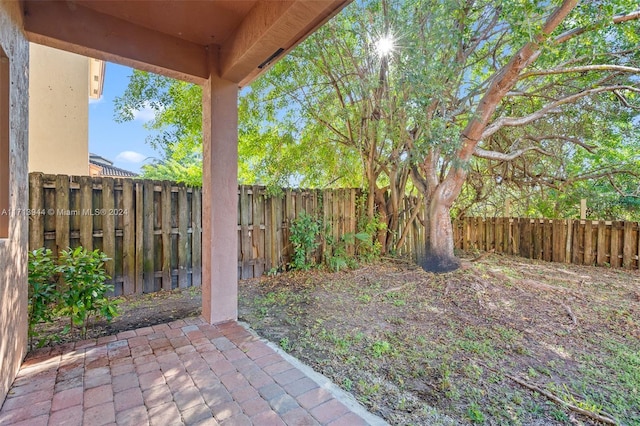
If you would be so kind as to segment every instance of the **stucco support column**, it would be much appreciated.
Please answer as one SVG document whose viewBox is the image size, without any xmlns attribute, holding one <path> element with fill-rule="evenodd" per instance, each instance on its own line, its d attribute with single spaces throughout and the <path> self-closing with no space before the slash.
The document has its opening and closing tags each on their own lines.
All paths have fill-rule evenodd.
<svg viewBox="0 0 640 426">
<path fill-rule="evenodd" d="M 237 235 L 238 183 L 237 179 L 238 157 L 238 105 L 238 84 L 219 77 L 218 50 L 215 46 L 210 46 L 210 77 L 203 86 L 203 197 L 202 208 L 203 231 L 202 284 L 202 314 L 205 320 L 212 324 L 237 319 Z"/>
</svg>

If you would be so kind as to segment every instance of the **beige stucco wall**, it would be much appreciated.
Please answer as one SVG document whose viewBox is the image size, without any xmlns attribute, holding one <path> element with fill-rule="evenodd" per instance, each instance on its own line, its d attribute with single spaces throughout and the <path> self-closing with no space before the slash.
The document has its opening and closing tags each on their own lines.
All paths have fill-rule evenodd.
<svg viewBox="0 0 640 426">
<path fill-rule="evenodd" d="M 0 406 L 4 401 L 5 397 L 25 354 L 27 342 L 27 276 L 28 224 L 25 215 L 12 215 L 9 222 L 9 237 L 0 241 Z M 18 2 L 7 0 L 0 0 L 0 44 L 10 61 L 10 101 L 9 118 L 11 123 L 9 132 L 10 156 L 9 166 L 10 176 L 10 199 L 9 208 L 14 209 L 27 209 L 28 189 L 27 158 L 28 130 L 28 67 L 29 61 L 28 44 L 21 31 L 21 14 Z"/>
<path fill-rule="evenodd" d="M 71 53 L 31 43 L 30 47 L 29 118 L 29 171 L 33 171 L 56 174 L 81 175 L 88 175 L 89 171 L 88 154 L 88 105 L 89 83 L 89 58 Z"/>
</svg>

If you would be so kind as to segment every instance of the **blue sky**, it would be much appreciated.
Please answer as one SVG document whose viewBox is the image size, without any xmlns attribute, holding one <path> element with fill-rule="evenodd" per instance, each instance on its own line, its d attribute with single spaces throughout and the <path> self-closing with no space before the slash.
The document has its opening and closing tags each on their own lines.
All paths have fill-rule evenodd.
<svg viewBox="0 0 640 426">
<path fill-rule="evenodd" d="M 159 153 L 153 150 L 144 140 L 151 133 L 142 126 L 153 117 L 150 110 L 134 111 L 135 120 L 124 123 L 117 123 L 114 119 L 114 99 L 124 93 L 132 72 L 131 68 L 107 62 L 106 67 L 103 95 L 99 100 L 91 100 L 89 104 L 89 151 L 113 161 L 115 166 L 138 173 L 142 165 L 148 163 L 151 157 L 160 157 Z"/>
</svg>

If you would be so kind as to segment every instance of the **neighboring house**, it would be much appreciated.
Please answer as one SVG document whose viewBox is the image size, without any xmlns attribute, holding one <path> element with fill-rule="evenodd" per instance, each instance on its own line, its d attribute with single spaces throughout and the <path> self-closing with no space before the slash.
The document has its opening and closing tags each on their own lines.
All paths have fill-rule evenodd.
<svg viewBox="0 0 640 426">
<path fill-rule="evenodd" d="M 29 73 L 29 171 L 55 174 L 84 175 L 89 174 L 88 129 L 88 98 L 99 99 L 102 95 L 105 65 L 103 61 L 36 44 L 30 42 L 29 49 L 30 68 Z"/>
<path fill-rule="evenodd" d="M 137 177 L 139 174 L 113 166 L 113 162 L 105 158 L 95 154 L 89 153 L 89 175 L 94 176 L 124 177 Z"/>
</svg>

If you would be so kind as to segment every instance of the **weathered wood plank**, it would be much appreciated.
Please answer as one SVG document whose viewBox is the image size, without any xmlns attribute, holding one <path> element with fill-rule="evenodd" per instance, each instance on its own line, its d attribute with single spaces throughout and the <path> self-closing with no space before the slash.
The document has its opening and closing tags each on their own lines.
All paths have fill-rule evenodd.
<svg viewBox="0 0 640 426">
<path fill-rule="evenodd" d="M 144 181 L 143 185 L 143 202 L 142 206 L 143 214 L 142 232 L 143 246 L 143 271 L 144 275 L 143 292 L 148 293 L 155 291 L 154 244 L 154 183 L 151 181 Z"/>
<path fill-rule="evenodd" d="M 178 211 L 180 212 L 178 218 L 178 226 L 179 230 L 178 235 L 178 267 L 179 271 L 178 278 L 178 285 L 180 288 L 184 288 L 188 287 L 188 253 L 189 249 L 188 228 L 191 223 L 191 219 L 188 210 L 187 188 L 181 185 L 178 189 Z"/>
<path fill-rule="evenodd" d="M 144 185 L 142 181 L 136 181 L 134 185 L 135 193 L 134 192 L 135 202 L 135 281 L 134 283 L 135 293 L 139 294 L 143 293 L 144 289 L 144 216 L 143 199 L 144 201 Z"/>
<path fill-rule="evenodd" d="M 265 254 L 264 233 L 260 226 L 264 224 L 264 199 L 258 186 L 253 186 L 252 203 L 252 220 L 253 224 L 252 235 L 252 242 L 253 248 L 252 253 L 252 257 L 260 261 L 253 266 L 253 276 L 258 277 L 262 276 L 265 270 L 265 265 L 264 260 Z"/>
<path fill-rule="evenodd" d="M 635 244 L 635 238 L 633 226 L 633 222 L 625 221 L 623 227 L 623 259 L 622 266 L 627 269 L 631 268 L 633 264 L 636 250 Z"/>
<path fill-rule="evenodd" d="M 265 267 L 267 271 L 277 267 L 277 263 L 275 260 L 275 233 L 272 219 L 274 211 L 273 213 L 272 197 L 269 197 L 265 194 L 263 199 L 265 204 Z"/>
<path fill-rule="evenodd" d="M 621 222 L 617 221 L 613 221 L 611 227 L 611 231 L 610 264 L 611 267 L 621 267 L 620 250 L 620 244 L 621 242 L 620 233 L 622 226 Z"/>
<path fill-rule="evenodd" d="M 133 181 L 130 179 L 122 179 L 122 194 L 124 214 L 123 219 L 123 294 L 127 295 L 135 293 L 135 260 L 136 256 L 135 235 L 135 198 Z"/>
<path fill-rule="evenodd" d="M 240 233 L 239 237 L 240 247 L 241 279 L 253 278 L 253 265 L 249 262 L 253 259 L 252 252 L 251 237 L 250 235 L 251 231 L 249 225 L 250 220 L 251 202 L 247 187 L 243 185 L 240 189 L 240 213 Z"/>
<path fill-rule="evenodd" d="M 590 219 L 585 221 L 584 236 L 584 255 L 583 264 L 587 265 L 591 265 L 594 263 L 593 250 L 593 223 Z"/>
<path fill-rule="evenodd" d="M 606 235 L 606 226 L 605 221 L 598 221 L 597 238 L 597 245 L 596 262 L 598 266 L 603 266 L 607 263 L 608 259 Z"/>
<path fill-rule="evenodd" d="M 114 178 L 104 177 L 102 181 L 102 210 L 99 212 L 102 217 L 102 233 L 103 231 L 102 251 L 111 259 L 105 263 L 105 268 L 106 272 L 110 277 L 114 277 L 115 266 L 116 262 L 115 219 L 115 214 L 114 210 L 115 206 L 114 193 Z"/>
<path fill-rule="evenodd" d="M 573 222 L 572 231 L 571 229 L 572 235 L 571 258 L 571 263 L 576 264 L 584 264 L 584 226 L 582 225 L 580 220 L 575 220 Z"/>
<path fill-rule="evenodd" d="M 569 219 L 565 221 L 565 225 L 563 228 L 565 240 L 565 244 L 564 261 L 566 263 L 570 263 L 571 261 L 572 237 L 573 238 L 573 219 Z"/>
<path fill-rule="evenodd" d="M 202 282 L 202 192 L 200 188 L 194 188 L 192 198 L 192 280 L 192 286 L 201 286 Z"/>
<path fill-rule="evenodd" d="M 29 250 L 35 250 L 44 247 L 44 223 L 46 212 L 44 204 L 44 198 L 43 177 L 42 173 L 31 173 L 29 176 L 29 207 L 34 212 L 29 219 Z"/>
<path fill-rule="evenodd" d="M 171 222 L 172 207 L 171 198 L 171 182 L 167 181 L 163 181 L 161 185 L 162 186 L 161 197 L 161 229 L 162 233 L 161 237 L 162 245 L 162 263 L 161 267 L 162 275 L 162 282 L 161 286 L 163 290 L 168 291 L 172 290 L 171 259 L 171 233 L 172 229 Z"/>
<path fill-rule="evenodd" d="M 81 176 L 79 180 L 80 189 L 79 190 L 81 215 L 80 220 L 80 244 L 89 251 L 93 250 L 93 202 L 93 179 L 89 176 Z"/>
<path fill-rule="evenodd" d="M 56 180 L 55 219 L 56 245 L 58 253 L 69 248 L 69 214 L 67 213 L 69 210 L 69 177 L 64 175 L 57 175 Z"/>
<path fill-rule="evenodd" d="M 494 230 L 495 238 L 495 247 L 496 253 L 504 253 L 503 246 L 504 239 L 503 236 L 504 226 L 503 221 L 505 220 L 501 217 L 496 217 L 493 223 L 495 228 Z"/>
<path fill-rule="evenodd" d="M 532 225 L 532 243 L 533 241 L 532 258 L 534 259 L 538 259 L 538 260 L 542 258 L 542 246 L 543 240 L 542 229 L 541 224 L 539 219 L 534 219 Z"/>
</svg>

